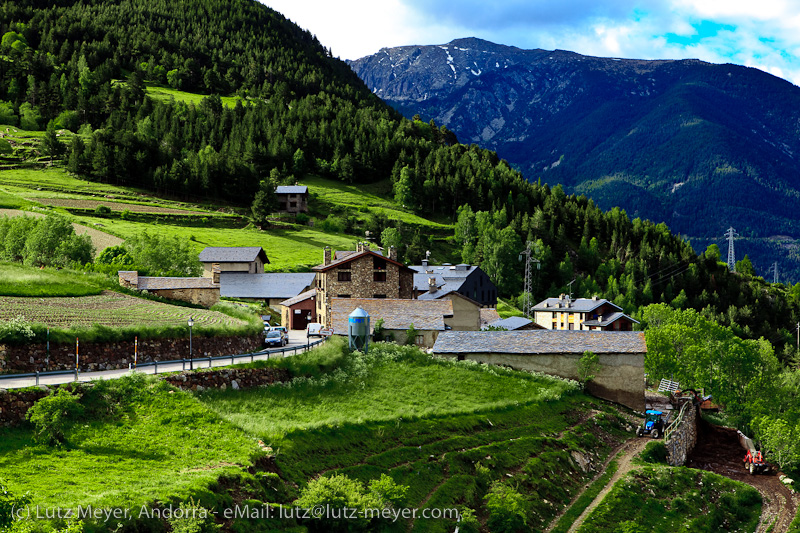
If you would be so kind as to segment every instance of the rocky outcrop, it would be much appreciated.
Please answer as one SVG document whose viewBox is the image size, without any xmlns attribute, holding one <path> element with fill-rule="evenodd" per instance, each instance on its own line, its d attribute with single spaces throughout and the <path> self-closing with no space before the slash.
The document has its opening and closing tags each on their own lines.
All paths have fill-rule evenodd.
<svg viewBox="0 0 800 533">
<path fill-rule="evenodd" d="M 24 373 L 48 370 L 73 370 L 76 363 L 75 344 L 59 345 L 51 343 L 48 363 L 47 347 L 43 344 L 16 346 L 0 345 L 0 373 Z M 134 362 L 134 341 L 123 341 L 110 343 L 79 343 L 79 369 L 83 372 L 126 368 Z M 263 347 L 263 337 L 256 335 L 248 337 L 194 337 L 191 342 L 194 358 L 212 357 L 253 352 Z M 138 363 L 175 360 L 189 357 L 189 338 L 163 339 L 140 340 L 138 344 Z"/>
</svg>

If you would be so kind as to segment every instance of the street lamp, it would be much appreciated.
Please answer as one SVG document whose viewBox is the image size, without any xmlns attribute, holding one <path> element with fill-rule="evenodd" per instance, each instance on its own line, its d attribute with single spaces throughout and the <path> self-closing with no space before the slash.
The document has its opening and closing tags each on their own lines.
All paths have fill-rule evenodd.
<svg viewBox="0 0 800 533">
<path fill-rule="evenodd" d="M 193 364 L 192 343 L 192 329 L 194 324 L 193 317 L 188 318 L 188 324 L 190 331 L 190 370 L 193 370 Z"/>
</svg>

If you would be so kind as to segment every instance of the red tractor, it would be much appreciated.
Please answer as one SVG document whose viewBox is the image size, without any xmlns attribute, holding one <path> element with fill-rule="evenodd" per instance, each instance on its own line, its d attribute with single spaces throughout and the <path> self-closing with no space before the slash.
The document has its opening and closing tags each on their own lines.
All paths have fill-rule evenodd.
<svg viewBox="0 0 800 533">
<path fill-rule="evenodd" d="M 749 472 L 752 475 L 759 473 L 769 473 L 771 470 L 771 465 L 763 460 L 762 452 L 757 450 L 756 449 L 751 439 L 747 437 L 742 433 L 738 431 L 740 443 L 746 452 L 743 462 L 744 462 L 744 466 Z"/>
</svg>

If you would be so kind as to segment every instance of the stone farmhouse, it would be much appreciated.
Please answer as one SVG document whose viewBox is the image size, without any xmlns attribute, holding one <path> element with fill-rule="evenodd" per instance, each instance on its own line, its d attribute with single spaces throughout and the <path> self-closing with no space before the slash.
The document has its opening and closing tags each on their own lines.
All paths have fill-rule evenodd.
<svg viewBox="0 0 800 533">
<path fill-rule="evenodd" d="M 635 324 L 640 324 L 636 320 L 623 313 L 621 308 L 608 300 L 595 297 L 572 299 L 568 296 L 563 294 L 556 298 L 549 298 L 539 303 L 533 307 L 534 321 L 545 329 L 560 330 L 607 331 L 632 331 Z"/>
<path fill-rule="evenodd" d="M 370 325 L 372 334 L 378 320 L 383 320 L 384 335 L 400 343 L 407 342 L 407 331 L 413 323 L 417 335 L 413 341 L 419 347 L 428 348 L 433 346 L 439 334 L 452 327 L 454 316 L 452 300 L 383 299 L 367 298 L 337 298 L 332 298 L 331 319 L 334 334 L 348 336 L 348 317 L 356 308 L 361 307 L 370 315 Z"/>
<path fill-rule="evenodd" d="M 308 186 L 293 185 L 295 186 L 280 186 L 276 187 L 276 194 L 278 202 L 278 211 L 293 214 L 295 214 L 308 211 Z"/>
<path fill-rule="evenodd" d="M 219 302 L 220 298 L 220 287 L 211 278 L 199 277 L 159 277 L 139 276 L 138 271 L 118 271 L 120 285 L 133 290 L 145 291 L 165 298 L 184 301 L 195 304 L 210 307 Z"/>
<path fill-rule="evenodd" d="M 644 357 L 647 349 L 643 332 L 580 331 L 532 330 L 528 331 L 445 331 L 440 333 L 433 347 L 433 355 L 492 364 L 508 366 L 516 369 L 541 372 L 569 379 L 577 379 L 577 363 L 586 351 L 592 351 L 599 356 L 599 367 L 595 373 L 595 378 L 587 383 L 587 391 L 596 396 L 610 400 L 640 411 L 645 410 L 644 379 Z"/>
<path fill-rule="evenodd" d="M 269 260 L 262 247 L 206 247 L 199 255 L 199 260 L 203 265 L 203 277 L 211 278 L 214 283 L 219 283 L 221 272 L 242 272 L 252 274 L 264 274 L 264 264 L 269 264 Z"/>
<path fill-rule="evenodd" d="M 411 299 L 413 295 L 413 277 L 414 271 L 399 262 L 394 248 L 390 248 L 387 257 L 369 249 L 369 243 L 358 243 L 356 252 L 338 252 L 333 258 L 330 247 L 324 248 L 323 264 L 313 267 L 312 271 L 316 272 L 316 307 L 317 321 L 327 327 L 332 327 L 331 311 L 333 298 Z"/>
<path fill-rule="evenodd" d="M 409 267 L 414 271 L 414 293 L 416 298 L 436 298 L 438 294 L 454 291 L 477 302 L 483 307 L 496 307 L 497 301 L 497 289 L 486 273 L 477 266 L 462 264 L 454 265 L 446 264 L 439 266 L 429 265 L 427 260 L 423 260 L 421 265 Z"/>
</svg>

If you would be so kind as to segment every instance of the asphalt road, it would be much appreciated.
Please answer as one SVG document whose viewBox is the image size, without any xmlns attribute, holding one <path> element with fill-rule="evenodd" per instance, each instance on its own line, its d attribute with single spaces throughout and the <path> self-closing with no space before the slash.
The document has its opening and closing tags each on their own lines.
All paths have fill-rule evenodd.
<svg viewBox="0 0 800 533">
<path fill-rule="evenodd" d="M 307 341 L 304 330 L 289 332 L 289 341 L 282 354 L 280 348 L 271 348 L 255 354 L 237 358 L 232 362 L 231 358 L 218 359 L 209 361 L 208 359 L 194 359 L 191 363 L 194 369 L 228 366 L 234 363 L 245 363 L 254 360 L 263 360 L 271 358 L 289 356 L 305 351 Z M 127 373 L 132 369 L 118 369 L 114 370 L 87 372 L 79 372 L 77 381 L 86 382 L 96 379 L 115 379 Z M 0 376 L 0 389 L 7 389 L 28 387 L 36 385 L 36 377 L 15 378 L 6 376 Z M 39 385 L 56 385 L 75 381 L 75 374 L 45 375 L 39 375 Z M 190 368 L 190 360 L 182 362 L 159 362 L 157 366 L 158 374 L 183 371 Z M 135 371 L 147 374 L 155 374 L 156 365 L 138 366 Z M 319 339 L 311 337 L 311 343 Z"/>
</svg>

